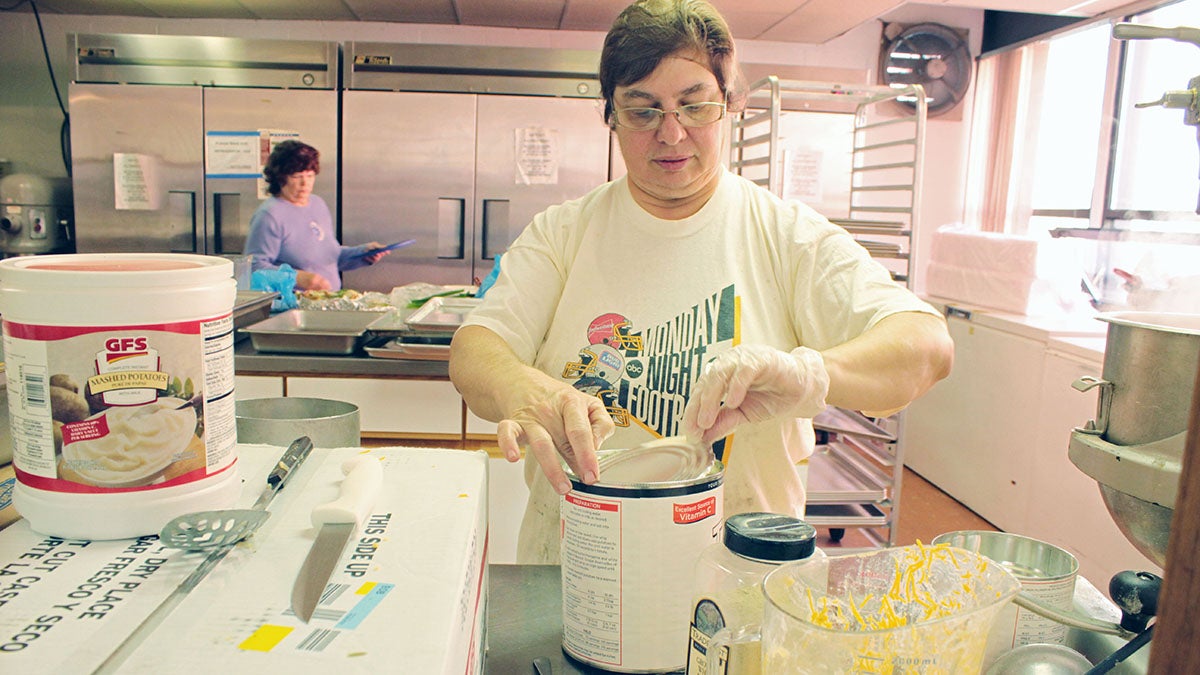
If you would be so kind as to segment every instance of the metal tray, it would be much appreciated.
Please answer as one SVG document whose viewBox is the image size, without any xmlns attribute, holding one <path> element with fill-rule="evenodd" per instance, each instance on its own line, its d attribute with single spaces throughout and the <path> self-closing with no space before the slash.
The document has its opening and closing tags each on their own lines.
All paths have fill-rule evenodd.
<svg viewBox="0 0 1200 675">
<path fill-rule="evenodd" d="M 438 296 L 430 299 L 423 305 L 409 316 L 406 321 L 409 327 L 418 330 L 453 331 L 461 325 L 467 314 L 478 306 L 483 300 L 475 298 Z"/>
<path fill-rule="evenodd" d="M 840 408 L 829 406 L 815 417 L 812 421 L 814 429 L 886 442 L 893 442 L 897 440 L 895 435 L 873 423 L 867 418 L 859 413 Z"/>
<path fill-rule="evenodd" d="M 369 356 L 377 358 L 411 360 L 449 361 L 449 345 L 406 343 L 398 339 L 392 339 L 379 346 L 366 345 L 365 350 Z"/>
<path fill-rule="evenodd" d="M 276 292 L 256 291 L 245 291 L 239 290 L 236 294 L 235 304 L 232 313 L 235 330 L 248 326 L 268 318 L 273 300 L 280 294 Z"/>
<path fill-rule="evenodd" d="M 373 312 L 316 310 L 289 310 L 247 327 L 241 330 L 250 334 L 255 349 L 262 352 L 304 353 L 317 354 L 352 354 L 357 350 L 368 331 L 369 325 L 380 318 Z"/>
</svg>

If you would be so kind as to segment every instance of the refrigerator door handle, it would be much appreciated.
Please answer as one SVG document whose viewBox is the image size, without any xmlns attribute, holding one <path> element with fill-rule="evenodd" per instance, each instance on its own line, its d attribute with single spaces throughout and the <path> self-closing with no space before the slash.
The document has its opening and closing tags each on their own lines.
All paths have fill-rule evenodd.
<svg viewBox="0 0 1200 675">
<path fill-rule="evenodd" d="M 209 253 L 220 254 L 240 254 L 244 248 L 244 236 L 240 242 L 236 235 L 239 230 L 239 224 L 245 222 L 248 229 L 249 218 L 243 221 L 241 217 L 241 193 L 213 193 L 213 244 Z M 225 223 L 231 223 L 230 228 L 226 228 Z"/>
<path fill-rule="evenodd" d="M 465 212 L 466 200 L 462 198 L 438 198 L 438 205 L 437 258 L 442 259 L 465 259 Z"/>
<path fill-rule="evenodd" d="M 167 214 L 172 252 L 187 253 L 194 253 L 203 252 L 201 242 L 199 242 L 199 232 L 196 214 L 196 192 L 171 190 L 167 192 L 168 205 Z"/>
<path fill-rule="evenodd" d="M 480 259 L 487 260 L 493 260 L 495 256 L 491 253 L 492 247 L 490 237 L 494 234 L 498 233 L 503 237 L 507 235 L 509 223 L 509 209 L 510 201 L 506 199 L 483 199 L 482 204 L 481 235 Z"/>
</svg>

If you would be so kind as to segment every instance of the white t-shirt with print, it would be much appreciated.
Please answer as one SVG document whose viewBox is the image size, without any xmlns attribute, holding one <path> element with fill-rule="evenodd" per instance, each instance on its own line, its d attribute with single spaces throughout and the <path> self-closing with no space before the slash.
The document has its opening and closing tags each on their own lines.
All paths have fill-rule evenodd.
<svg viewBox="0 0 1200 675">
<path fill-rule="evenodd" d="M 938 312 L 901 286 L 848 234 L 802 203 L 784 201 L 747 180 L 726 171 L 712 199 L 694 215 L 682 220 L 663 220 L 650 215 L 634 202 L 625 178 L 600 186 L 584 197 L 552 207 L 536 216 L 503 256 L 501 275 L 465 324 L 483 326 L 499 334 L 523 361 L 604 400 L 618 425 L 615 435 L 603 445 L 607 449 L 629 448 L 650 439 L 681 434 L 682 413 L 693 383 L 711 357 L 737 344 L 764 344 L 788 351 L 802 345 L 820 351 L 848 341 L 890 314 L 909 311 Z M 723 443 L 725 516 L 759 510 L 803 517 L 805 491 L 796 463 L 813 453 L 814 435 L 810 419 L 790 419 L 743 425 Z M 559 499 L 531 457 L 525 466 L 531 494 L 518 541 L 519 563 L 557 563 L 559 542 Z"/>
</svg>

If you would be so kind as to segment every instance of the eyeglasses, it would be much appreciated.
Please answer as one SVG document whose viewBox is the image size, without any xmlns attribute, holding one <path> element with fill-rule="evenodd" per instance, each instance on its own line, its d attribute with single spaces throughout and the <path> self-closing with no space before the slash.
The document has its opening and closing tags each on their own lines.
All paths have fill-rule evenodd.
<svg viewBox="0 0 1200 675">
<path fill-rule="evenodd" d="M 685 105 L 669 111 L 651 107 L 635 107 L 614 109 L 614 117 L 617 125 L 634 130 L 654 130 L 659 128 L 667 114 L 674 114 L 679 123 L 688 127 L 703 127 L 714 123 L 724 118 L 726 113 L 726 104 L 721 102 L 702 102 Z"/>
</svg>

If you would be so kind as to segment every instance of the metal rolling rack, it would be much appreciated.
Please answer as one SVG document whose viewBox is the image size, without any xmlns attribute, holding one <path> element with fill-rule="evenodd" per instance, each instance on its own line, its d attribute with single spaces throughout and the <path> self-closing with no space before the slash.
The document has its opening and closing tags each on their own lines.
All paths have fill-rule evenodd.
<svg viewBox="0 0 1200 675">
<path fill-rule="evenodd" d="M 900 88 L 781 80 L 773 75 L 751 85 L 746 110 L 732 120 L 730 169 L 785 197 L 785 169 L 780 132 L 782 116 L 808 112 L 841 113 L 853 117 L 846 134 L 850 153 L 847 203 L 824 214 L 845 229 L 890 271 L 895 280 L 913 286 L 912 235 L 918 216 L 927 106 L 923 89 L 918 84 Z M 814 420 L 819 442 L 808 467 L 808 503 L 806 518 L 813 526 L 828 528 L 834 542 L 841 539 L 847 528 L 856 528 L 873 547 L 894 545 L 902 477 L 903 451 L 897 441 L 903 414 L 884 419 L 872 419 L 851 411 L 831 407 Z"/>
</svg>

